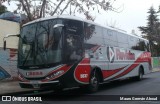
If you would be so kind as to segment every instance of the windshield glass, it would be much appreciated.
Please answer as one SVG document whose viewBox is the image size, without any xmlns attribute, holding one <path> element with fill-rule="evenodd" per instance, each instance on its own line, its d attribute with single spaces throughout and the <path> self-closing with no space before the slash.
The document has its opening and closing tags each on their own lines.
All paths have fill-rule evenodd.
<svg viewBox="0 0 160 104">
<path fill-rule="evenodd" d="M 62 41 L 62 27 L 58 27 L 54 29 L 53 28 L 54 25 L 58 23 L 62 23 L 61 20 L 47 20 L 49 21 L 44 21 L 28 25 L 22 28 L 21 35 L 21 37 L 19 47 L 19 55 L 18 66 L 26 66 L 31 67 L 40 66 L 44 66 L 46 67 L 52 64 L 60 63 L 62 59 L 61 54 L 62 44 L 61 39 Z"/>
<path fill-rule="evenodd" d="M 21 68 L 25 69 L 30 68 L 39 68 L 55 66 L 59 64 L 65 63 L 66 64 L 71 61 L 72 62 L 79 61 L 82 57 L 82 37 L 81 39 L 83 32 L 83 23 L 80 21 L 65 19 L 56 19 L 52 20 L 47 20 L 39 22 L 37 22 L 24 26 L 21 31 L 21 37 L 19 43 L 18 62 L 18 67 Z"/>
</svg>

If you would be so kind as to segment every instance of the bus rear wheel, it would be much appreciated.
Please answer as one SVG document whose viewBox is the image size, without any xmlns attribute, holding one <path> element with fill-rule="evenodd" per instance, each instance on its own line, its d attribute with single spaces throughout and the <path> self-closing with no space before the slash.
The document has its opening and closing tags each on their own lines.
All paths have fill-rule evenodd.
<svg viewBox="0 0 160 104">
<path fill-rule="evenodd" d="M 143 68 L 141 67 L 140 66 L 138 76 L 136 78 L 137 81 L 139 81 L 143 79 Z"/>
</svg>

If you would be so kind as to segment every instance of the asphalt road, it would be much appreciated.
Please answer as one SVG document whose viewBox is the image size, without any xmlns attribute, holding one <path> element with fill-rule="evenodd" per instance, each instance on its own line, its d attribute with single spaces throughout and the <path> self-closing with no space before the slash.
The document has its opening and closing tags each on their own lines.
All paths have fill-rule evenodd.
<svg viewBox="0 0 160 104">
<path fill-rule="evenodd" d="M 143 80 L 139 81 L 135 81 L 130 79 L 129 80 L 125 80 L 117 81 L 112 82 L 101 85 L 98 92 L 90 94 L 89 94 L 85 91 L 81 89 L 77 88 L 63 91 L 59 93 L 55 93 L 54 91 L 40 91 L 28 92 L 22 93 L 24 92 L 18 93 L 16 93 L 12 94 L 16 96 L 35 97 L 41 97 L 43 101 L 44 102 L 33 102 L 31 103 L 37 104 L 37 103 L 52 104 L 57 104 L 61 103 L 66 104 L 86 104 L 90 103 L 95 104 L 99 103 L 104 104 L 144 104 L 160 104 L 160 72 L 154 72 L 156 73 L 151 73 L 147 75 L 144 76 Z M 133 100 L 133 98 L 142 98 L 142 97 L 146 99 L 146 97 L 155 98 L 156 100 L 156 96 L 159 101 L 155 100 Z M 13 104 L 13 102 L 2 102 L 2 104 Z M 23 104 L 21 103 L 23 102 L 16 102 L 16 104 Z M 28 104 L 31 104 L 27 102 L 24 102 L 23 103 Z M 119 101 L 120 99 L 121 97 L 123 100 L 121 101 Z M 124 98 L 126 98 L 125 101 L 124 101 Z M 131 99 L 132 101 L 129 100 Z M 116 100 L 118 101 L 113 101 Z M 45 103 L 44 101 L 45 99 Z"/>
</svg>

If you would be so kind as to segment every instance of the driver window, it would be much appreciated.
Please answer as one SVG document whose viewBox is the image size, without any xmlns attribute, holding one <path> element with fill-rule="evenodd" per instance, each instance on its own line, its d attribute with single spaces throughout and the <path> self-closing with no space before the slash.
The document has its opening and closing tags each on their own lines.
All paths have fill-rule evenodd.
<svg viewBox="0 0 160 104">
<path fill-rule="evenodd" d="M 69 60 L 80 60 L 82 55 L 82 47 L 80 39 L 80 37 L 76 35 L 71 34 L 67 34 L 66 40 L 67 50 L 67 55 Z"/>
</svg>

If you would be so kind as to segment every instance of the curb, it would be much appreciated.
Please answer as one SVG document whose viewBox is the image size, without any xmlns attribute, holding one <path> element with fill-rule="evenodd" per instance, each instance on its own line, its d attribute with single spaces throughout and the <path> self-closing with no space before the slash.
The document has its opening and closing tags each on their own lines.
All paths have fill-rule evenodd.
<svg viewBox="0 0 160 104">
<path fill-rule="evenodd" d="M 153 72 L 159 72 L 160 70 L 159 68 L 156 68 L 151 71 Z"/>
</svg>

